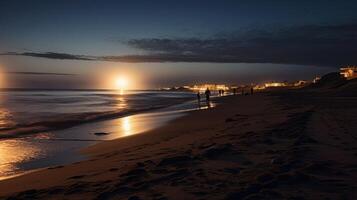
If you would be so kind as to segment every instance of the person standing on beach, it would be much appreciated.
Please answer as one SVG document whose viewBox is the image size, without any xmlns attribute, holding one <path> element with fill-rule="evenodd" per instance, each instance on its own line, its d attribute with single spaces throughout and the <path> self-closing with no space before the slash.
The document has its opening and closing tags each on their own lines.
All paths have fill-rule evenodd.
<svg viewBox="0 0 357 200">
<path fill-rule="evenodd" d="M 208 87 L 205 92 L 206 100 L 208 102 L 209 102 L 211 93 Z"/>
<path fill-rule="evenodd" d="M 201 107 L 200 102 L 201 102 L 201 98 L 199 90 L 196 95 L 197 95 L 198 104 L 199 108 Z"/>
<path fill-rule="evenodd" d="M 254 90 L 252 86 L 251 89 L 251 95 L 253 95 Z"/>
</svg>

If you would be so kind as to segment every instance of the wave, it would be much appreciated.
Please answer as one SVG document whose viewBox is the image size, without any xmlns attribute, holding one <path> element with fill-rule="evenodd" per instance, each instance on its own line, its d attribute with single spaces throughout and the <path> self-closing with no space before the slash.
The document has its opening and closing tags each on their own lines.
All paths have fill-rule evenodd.
<svg viewBox="0 0 357 200">
<path fill-rule="evenodd" d="M 0 109 L 0 139 L 7 138 L 13 138 L 25 135 L 64 129 L 86 123 L 117 118 L 139 113 L 172 106 L 194 99 L 196 97 L 191 93 L 135 91 L 130 91 L 125 94 L 110 93 L 98 91 L 89 92 L 75 91 L 77 92 L 69 91 L 33 92 L 10 92 L 0 93 L 3 100 Z"/>
</svg>

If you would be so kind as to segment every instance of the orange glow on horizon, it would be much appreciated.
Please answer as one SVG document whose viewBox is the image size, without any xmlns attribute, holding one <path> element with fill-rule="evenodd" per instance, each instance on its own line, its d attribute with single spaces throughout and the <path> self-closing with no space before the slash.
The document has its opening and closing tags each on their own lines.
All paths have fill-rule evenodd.
<svg viewBox="0 0 357 200">
<path fill-rule="evenodd" d="M 124 76 L 119 76 L 121 77 L 118 77 L 115 81 L 116 88 L 120 90 L 127 90 L 129 86 L 129 82 L 128 78 Z"/>
<path fill-rule="evenodd" d="M 112 69 L 114 70 L 103 71 L 103 73 L 97 75 L 99 84 L 98 87 L 108 89 L 112 89 L 120 91 L 133 90 L 141 89 L 145 88 L 145 84 L 142 83 L 142 76 L 139 75 L 142 73 L 129 69 L 122 69 L 118 70 Z"/>
</svg>

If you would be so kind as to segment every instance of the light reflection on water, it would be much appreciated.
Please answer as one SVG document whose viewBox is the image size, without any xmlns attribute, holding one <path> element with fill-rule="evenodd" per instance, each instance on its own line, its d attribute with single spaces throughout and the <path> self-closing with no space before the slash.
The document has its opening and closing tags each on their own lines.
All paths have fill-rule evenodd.
<svg viewBox="0 0 357 200">
<path fill-rule="evenodd" d="M 4 177 L 13 175 L 18 171 L 20 170 L 17 166 L 18 163 L 21 163 L 29 161 L 34 158 L 38 157 L 42 154 L 42 150 L 37 146 L 27 141 L 19 139 L 6 139 L 8 140 L 4 140 L 0 141 L 0 180 Z"/>
<path fill-rule="evenodd" d="M 123 109 L 128 107 L 128 106 L 124 97 L 118 97 L 117 100 L 118 101 L 117 104 L 117 108 L 119 109 Z"/>
<path fill-rule="evenodd" d="M 12 121 L 12 116 L 11 112 L 7 109 L 3 108 L 0 108 L 0 129 L 8 128 L 11 127 L 15 125 L 14 121 Z"/>
</svg>

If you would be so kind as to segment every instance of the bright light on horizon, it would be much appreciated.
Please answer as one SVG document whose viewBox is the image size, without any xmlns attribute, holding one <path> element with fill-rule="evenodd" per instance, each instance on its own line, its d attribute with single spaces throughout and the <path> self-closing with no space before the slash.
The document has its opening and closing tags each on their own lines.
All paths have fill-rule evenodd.
<svg viewBox="0 0 357 200">
<path fill-rule="evenodd" d="M 100 88 L 121 91 L 136 90 L 141 89 L 145 89 L 145 85 L 142 78 L 141 74 L 142 72 L 130 69 L 124 66 L 112 66 L 112 67 L 97 73 L 95 77 L 98 82 L 97 87 Z"/>
<path fill-rule="evenodd" d="M 121 90 L 125 90 L 128 89 L 129 83 L 128 79 L 126 77 L 123 76 L 119 77 L 116 79 L 116 84 L 115 82 L 117 89 Z"/>
</svg>

